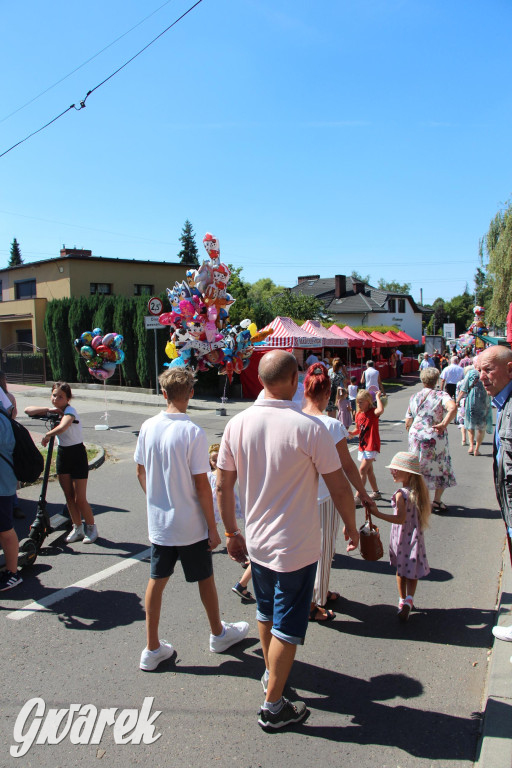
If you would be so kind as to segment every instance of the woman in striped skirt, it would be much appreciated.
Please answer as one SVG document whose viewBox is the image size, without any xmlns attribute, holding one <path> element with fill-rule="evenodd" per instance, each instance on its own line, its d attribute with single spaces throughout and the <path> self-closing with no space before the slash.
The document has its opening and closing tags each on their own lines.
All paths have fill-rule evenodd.
<svg viewBox="0 0 512 768">
<path fill-rule="evenodd" d="M 324 364 L 315 363 L 309 367 L 304 383 L 305 406 L 302 411 L 324 423 L 333 438 L 337 448 L 341 464 L 347 477 L 356 490 L 364 505 L 374 505 L 372 501 L 365 490 L 357 467 L 350 455 L 347 443 L 348 431 L 339 421 L 326 415 L 324 411 L 329 401 L 331 390 L 331 383 Z M 310 621 L 329 621 L 335 618 L 335 614 L 327 606 L 340 598 L 340 593 L 329 591 L 329 579 L 339 525 L 340 517 L 330 497 L 324 479 L 319 477 L 318 501 L 322 535 L 321 556 L 318 564 L 310 615 Z"/>
</svg>

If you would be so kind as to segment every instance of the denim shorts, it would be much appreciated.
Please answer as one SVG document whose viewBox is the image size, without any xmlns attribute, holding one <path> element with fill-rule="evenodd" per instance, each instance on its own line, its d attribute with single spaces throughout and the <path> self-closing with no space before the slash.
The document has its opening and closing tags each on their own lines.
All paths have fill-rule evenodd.
<svg viewBox="0 0 512 768">
<path fill-rule="evenodd" d="M 294 645 L 303 645 L 307 629 L 317 568 L 317 561 L 296 571 L 288 572 L 276 572 L 252 561 L 252 575 L 254 592 L 257 604 L 257 620 L 263 622 L 273 622 L 272 634 L 278 638 Z"/>
<path fill-rule="evenodd" d="M 10 495 L 8 496 L 0 496 L 0 532 L 2 533 L 13 529 L 13 510 L 15 495 Z"/>
<path fill-rule="evenodd" d="M 165 546 L 152 543 L 150 578 L 155 579 L 167 578 L 171 576 L 177 561 L 179 558 L 187 582 L 197 582 L 209 578 L 213 573 L 212 554 L 209 550 L 208 538 L 190 545 L 182 546 Z"/>
</svg>

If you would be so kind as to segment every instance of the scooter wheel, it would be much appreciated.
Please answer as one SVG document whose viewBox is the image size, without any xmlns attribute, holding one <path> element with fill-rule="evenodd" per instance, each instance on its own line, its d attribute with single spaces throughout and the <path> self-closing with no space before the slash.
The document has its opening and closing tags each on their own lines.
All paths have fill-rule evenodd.
<svg viewBox="0 0 512 768">
<path fill-rule="evenodd" d="M 37 557 L 38 551 L 36 544 L 32 539 L 28 538 L 20 545 L 19 552 L 19 558 L 23 560 L 23 565 L 32 565 L 35 561 Z"/>
</svg>

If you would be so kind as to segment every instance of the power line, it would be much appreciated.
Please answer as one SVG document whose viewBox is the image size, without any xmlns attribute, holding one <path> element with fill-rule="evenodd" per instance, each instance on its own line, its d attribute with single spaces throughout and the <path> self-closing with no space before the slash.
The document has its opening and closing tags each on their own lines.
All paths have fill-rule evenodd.
<svg viewBox="0 0 512 768">
<path fill-rule="evenodd" d="M 116 70 L 96 86 L 89 91 L 81 102 L 79 107 L 73 104 L 65 110 L 43 126 L 30 134 L 0 154 L 0 159 L 15 148 L 46 128 L 72 109 L 79 111 L 85 108 L 85 103 L 89 96 L 101 87 L 111 79 L 152 45 L 167 32 L 185 17 L 200 4 L 204 0 L 198 0 L 194 4 L 171 24 L 139 51 Z"/>
<path fill-rule="evenodd" d="M 92 61 L 142 24 L 159 11 L 165 6 L 169 4 L 173 0 L 168 0 L 132 27 L 74 69 L 66 75 L 18 108 L 0 120 L 0 124 L 4 122 L 37 100 L 58 85 L 63 82 L 82 68 Z"/>
</svg>

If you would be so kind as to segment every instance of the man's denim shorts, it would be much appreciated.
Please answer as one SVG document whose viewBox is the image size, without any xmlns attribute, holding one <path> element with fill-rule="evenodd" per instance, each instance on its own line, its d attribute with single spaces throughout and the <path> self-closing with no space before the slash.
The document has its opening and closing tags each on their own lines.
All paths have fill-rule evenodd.
<svg viewBox="0 0 512 768">
<path fill-rule="evenodd" d="M 209 549 L 208 538 L 190 545 L 182 546 L 165 546 L 152 543 L 150 577 L 154 579 L 167 578 L 171 576 L 177 561 L 179 558 L 187 582 L 197 582 L 209 578 L 213 573 L 212 553 Z"/>
<path fill-rule="evenodd" d="M 296 571 L 288 572 L 276 572 L 252 561 L 252 575 L 254 592 L 257 604 L 257 620 L 264 622 L 273 622 L 272 634 L 278 638 L 294 645 L 303 645 L 307 629 L 317 568 L 317 561 Z"/>
</svg>

